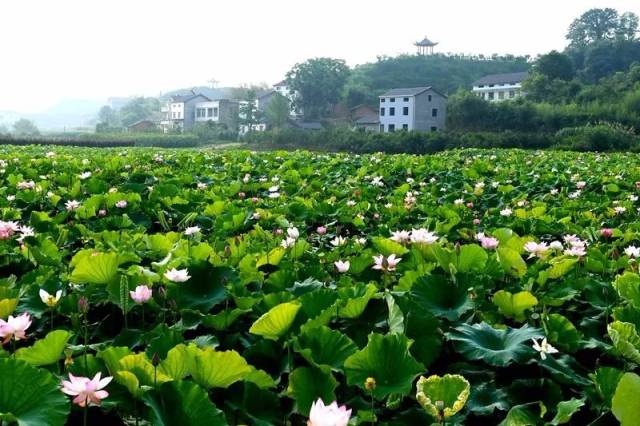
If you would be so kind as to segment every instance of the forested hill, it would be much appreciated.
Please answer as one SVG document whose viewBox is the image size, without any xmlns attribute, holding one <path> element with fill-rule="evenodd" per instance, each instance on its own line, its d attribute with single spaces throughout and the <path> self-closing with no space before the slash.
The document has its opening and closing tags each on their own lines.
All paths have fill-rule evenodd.
<svg viewBox="0 0 640 426">
<path fill-rule="evenodd" d="M 379 57 L 377 61 L 357 66 L 353 71 L 345 89 L 345 94 L 349 104 L 353 105 L 373 100 L 381 93 L 391 88 L 404 87 L 416 87 L 429 85 L 445 93 L 454 93 L 459 87 L 470 88 L 473 81 L 487 74 L 505 73 L 527 71 L 530 66 L 526 57 L 515 57 L 510 55 L 503 57 L 490 57 L 435 54 L 427 56 L 411 55 L 403 55 L 395 57 Z"/>
</svg>

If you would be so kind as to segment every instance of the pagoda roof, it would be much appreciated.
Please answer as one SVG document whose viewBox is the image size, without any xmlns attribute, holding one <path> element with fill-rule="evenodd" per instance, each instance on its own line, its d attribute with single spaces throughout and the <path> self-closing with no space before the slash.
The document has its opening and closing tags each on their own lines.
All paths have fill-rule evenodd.
<svg viewBox="0 0 640 426">
<path fill-rule="evenodd" d="M 435 42 L 433 42 L 430 40 L 425 36 L 423 40 L 420 41 L 415 43 L 416 46 L 435 46 L 439 43 Z"/>
</svg>

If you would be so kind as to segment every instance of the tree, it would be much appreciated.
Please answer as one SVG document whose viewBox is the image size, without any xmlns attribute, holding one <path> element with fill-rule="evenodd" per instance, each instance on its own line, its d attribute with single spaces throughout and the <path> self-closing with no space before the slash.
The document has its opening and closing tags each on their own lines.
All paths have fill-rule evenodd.
<svg viewBox="0 0 640 426">
<path fill-rule="evenodd" d="M 275 94 L 273 99 L 269 103 L 266 108 L 265 114 L 271 124 L 275 128 L 280 128 L 284 126 L 288 119 L 290 114 L 290 102 L 288 98 L 279 94 Z"/>
<path fill-rule="evenodd" d="M 624 12 L 619 18 L 619 22 L 618 27 L 616 30 L 616 38 L 620 40 L 633 41 L 637 39 L 638 30 L 639 26 L 639 19 L 637 15 L 631 12 Z"/>
<path fill-rule="evenodd" d="M 110 107 L 111 106 L 106 105 L 99 110 L 98 115 L 98 122 L 96 125 L 96 132 L 109 132 L 118 131 L 122 130 L 122 126 L 120 120 L 119 113 Z"/>
<path fill-rule="evenodd" d="M 566 81 L 572 79 L 575 74 L 573 64 L 571 58 L 567 55 L 554 50 L 539 57 L 534 67 L 534 72 L 542 75 L 551 80 L 558 79 Z"/>
<path fill-rule="evenodd" d="M 447 110 L 447 126 L 453 130 L 463 130 L 468 131 L 483 130 L 491 126 L 493 109 L 491 104 L 475 95 L 467 91 L 461 89 L 449 98 L 449 104 Z"/>
<path fill-rule="evenodd" d="M 571 46 L 578 47 L 584 47 L 594 42 L 613 39 L 619 26 L 619 17 L 617 11 L 611 8 L 599 9 L 595 8 L 589 10 L 573 21 L 569 28 L 566 38 L 570 41 Z"/>
<path fill-rule="evenodd" d="M 297 64 L 287 73 L 286 78 L 291 90 L 299 93 L 299 98 L 294 99 L 295 107 L 302 107 L 306 118 L 316 119 L 327 115 L 331 107 L 339 101 L 343 89 L 350 74 L 350 70 L 344 60 L 328 58 L 314 58 L 301 63 Z"/>
<path fill-rule="evenodd" d="M 240 124 L 247 127 L 247 132 L 251 132 L 253 130 L 253 126 L 259 121 L 261 113 L 257 108 L 257 104 L 256 99 L 257 99 L 255 90 L 250 89 L 246 92 L 246 96 L 244 100 L 239 109 L 239 120 Z"/>
<path fill-rule="evenodd" d="M 133 99 L 123 106 L 119 113 L 122 125 L 128 126 L 138 121 L 146 118 L 160 110 L 160 101 L 156 98 L 152 98 L 138 97 Z"/>
<path fill-rule="evenodd" d="M 40 133 L 36 125 L 30 120 L 23 118 L 21 118 L 13 124 L 13 133 L 17 136 L 36 136 L 40 134 Z"/>
</svg>

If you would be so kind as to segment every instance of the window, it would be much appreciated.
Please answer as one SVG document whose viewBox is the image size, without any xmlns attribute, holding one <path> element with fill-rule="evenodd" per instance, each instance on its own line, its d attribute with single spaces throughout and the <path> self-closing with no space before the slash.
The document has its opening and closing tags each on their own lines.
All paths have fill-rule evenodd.
<svg viewBox="0 0 640 426">
<path fill-rule="evenodd" d="M 395 116 L 395 107 L 391 107 L 390 109 L 389 107 L 389 115 L 391 116 Z"/>
<path fill-rule="evenodd" d="M 499 92 L 498 93 L 498 98 L 500 99 L 504 99 L 504 93 L 505 92 L 501 91 Z"/>
<path fill-rule="evenodd" d="M 494 98 L 494 92 L 488 92 L 488 100 L 493 100 Z"/>
<path fill-rule="evenodd" d="M 409 98 L 408 97 L 404 97 L 406 98 L 403 98 L 404 103 L 405 102 L 409 102 Z"/>
<path fill-rule="evenodd" d="M 385 116 L 385 108 L 383 107 L 381 108 L 380 109 L 380 114 L 381 116 Z"/>
<path fill-rule="evenodd" d="M 515 97 L 515 91 L 511 90 L 510 92 L 509 90 L 509 98 L 511 99 Z"/>
<path fill-rule="evenodd" d="M 431 132 L 434 132 L 438 130 L 436 126 L 431 126 L 430 128 Z"/>
<path fill-rule="evenodd" d="M 481 88 L 486 87 L 483 85 L 480 85 L 476 87 Z"/>
<path fill-rule="evenodd" d="M 432 111 L 432 117 L 437 117 L 438 115 L 438 110 L 437 108 L 433 108 Z"/>
<path fill-rule="evenodd" d="M 214 117 L 218 117 L 218 109 L 219 108 L 215 107 L 213 109 L 213 115 Z"/>
<path fill-rule="evenodd" d="M 382 103 L 386 102 L 386 99 L 385 98 L 381 98 L 380 100 Z"/>
<path fill-rule="evenodd" d="M 384 132 L 384 125 L 382 124 L 380 124 L 380 132 Z"/>
<path fill-rule="evenodd" d="M 428 102 L 431 102 L 432 100 L 432 95 L 428 95 Z"/>
<path fill-rule="evenodd" d="M 212 117 L 213 115 L 213 108 L 207 108 L 207 115 L 208 117 Z"/>
<path fill-rule="evenodd" d="M 393 98 L 390 98 L 390 102 L 393 102 L 391 103 L 395 102 L 395 98 L 391 97 Z"/>
<path fill-rule="evenodd" d="M 390 132 L 394 132 L 395 130 L 395 125 L 393 124 L 389 124 L 388 127 L 388 131 Z"/>
<path fill-rule="evenodd" d="M 493 87 L 496 85 L 493 84 L 491 84 L 487 87 Z"/>
<path fill-rule="evenodd" d="M 403 107 L 403 114 L 404 116 L 408 116 L 409 114 L 409 107 Z"/>
<path fill-rule="evenodd" d="M 403 130 L 408 130 L 408 124 L 403 124 L 402 126 Z"/>
<path fill-rule="evenodd" d="M 175 113 L 177 112 L 172 112 L 172 118 L 175 119 L 177 114 Z"/>
</svg>

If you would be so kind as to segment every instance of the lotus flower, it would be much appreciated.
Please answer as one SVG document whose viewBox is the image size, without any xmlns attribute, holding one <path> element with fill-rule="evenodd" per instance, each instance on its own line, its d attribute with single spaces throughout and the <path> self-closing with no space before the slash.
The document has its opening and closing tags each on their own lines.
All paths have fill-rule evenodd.
<svg viewBox="0 0 640 426">
<path fill-rule="evenodd" d="M 347 272 L 349 270 L 350 266 L 350 262 L 348 261 L 343 261 L 339 260 L 335 262 L 334 263 L 334 264 L 338 272 L 343 273 Z"/>
<path fill-rule="evenodd" d="M 327 230 L 326 227 L 322 226 L 318 226 L 320 227 L 317 227 L 316 231 L 319 235 L 323 235 L 326 234 Z"/>
<path fill-rule="evenodd" d="M 410 239 L 412 243 L 421 244 L 425 244 L 429 245 L 434 243 L 438 240 L 438 236 L 433 232 L 431 232 L 423 228 L 418 229 L 412 229 Z"/>
<path fill-rule="evenodd" d="M 533 343 L 532 347 L 539 352 L 542 360 L 545 360 L 547 354 L 551 354 L 558 353 L 557 349 L 547 342 L 547 338 L 545 337 L 540 344 L 534 339 L 532 339 Z"/>
<path fill-rule="evenodd" d="M 624 253 L 630 258 L 636 258 L 640 257 L 640 248 L 636 247 L 632 245 L 632 246 L 625 248 Z"/>
<path fill-rule="evenodd" d="M 135 288 L 135 291 L 130 291 L 130 295 L 136 304 L 141 304 L 145 303 L 151 299 L 152 295 L 152 290 L 145 285 L 140 285 Z"/>
<path fill-rule="evenodd" d="M 4 240 L 8 239 L 14 235 L 14 233 L 20 230 L 20 227 L 17 222 L 9 221 L 0 221 L 0 240 Z"/>
<path fill-rule="evenodd" d="M 80 206 L 80 202 L 79 202 L 75 200 L 70 200 L 65 203 L 65 207 L 67 211 L 72 211 L 78 209 Z"/>
<path fill-rule="evenodd" d="M 496 238 L 492 237 L 483 236 L 479 238 L 480 243 L 483 248 L 489 250 L 493 250 L 497 248 L 499 244 L 499 242 Z"/>
<path fill-rule="evenodd" d="M 351 409 L 349 409 L 345 406 L 338 406 L 336 400 L 326 407 L 320 397 L 312 405 L 307 426 L 346 426 L 348 423 L 351 416 Z"/>
<path fill-rule="evenodd" d="M 45 290 L 40 288 L 39 295 L 43 303 L 47 305 L 47 306 L 51 308 L 56 306 L 61 298 L 62 294 L 62 290 L 57 290 L 55 296 L 50 294 Z"/>
<path fill-rule="evenodd" d="M 32 322 L 28 313 L 24 313 L 16 317 L 9 316 L 7 321 L 0 319 L 0 338 L 4 338 L 3 344 L 9 341 L 12 337 L 16 340 L 25 339 L 25 332 L 30 326 Z"/>
<path fill-rule="evenodd" d="M 380 270 L 386 272 L 395 270 L 397 265 L 402 259 L 400 258 L 396 258 L 395 254 L 392 254 L 386 258 L 382 254 L 377 256 L 373 256 L 374 262 L 375 263 L 372 268 L 376 270 Z"/>
<path fill-rule="evenodd" d="M 411 234 L 409 231 L 401 230 L 399 231 L 393 231 L 391 236 L 390 239 L 396 242 L 400 243 L 404 243 L 409 242 L 410 238 L 411 238 Z"/>
<path fill-rule="evenodd" d="M 188 274 L 188 270 L 187 269 L 177 270 L 176 268 L 172 268 L 172 269 L 166 272 L 165 272 L 164 276 L 169 280 L 173 282 L 184 282 L 191 278 Z"/>
<path fill-rule="evenodd" d="M 201 232 L 201 228 L 197 226 L 193 226 L 191 227 L 187 227 L 184 232 L 185 235 L 190 236 L 195 234 Z"/>
<path fill-rule="evenodd" d="M 524 246 L 524 250 L 530 253 L 529 259 L 536 256 L 541 258 L 545 255 L 549 248 L 547 244 L 543 242 L 541 243 L 537 243 L 533 241 L 529 241 Z"/>
<path fill-rule="evenodd" d="M 119 200 L 119 201 L 115 203 L 115 207 L 120 208 L 126 208 L 128 204 L 129 203 L 125 200 Z"/>
<path fill-rule="evenodd" d="M 287 234 L 289 238 L 295 239 L 299 238 L 299 230 L 295 227 L 289 227 L 287 230 Z"/>
<path fill-rule="evenodd" d="M 101 380 L 101 374 L 99 371 L 92 380 L 86 377 L 76 377 L 69 373 L 69 381 L 62 381 L 62 392 L 73 397 L 73 402 L 82 408 L 92 403 L 97 406 L 101 406 L 101 400 L 107 398 L 109 395 L 107 391 L 103 390 L 111 381 L 113 377 L 106 377 Z"/>
</svg>

